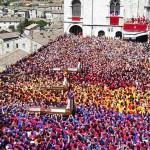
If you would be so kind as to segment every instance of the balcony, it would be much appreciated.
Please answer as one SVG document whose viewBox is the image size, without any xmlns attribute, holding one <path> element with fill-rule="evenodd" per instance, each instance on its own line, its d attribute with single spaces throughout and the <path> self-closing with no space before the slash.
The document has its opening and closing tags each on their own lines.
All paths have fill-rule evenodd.
<svg viewBox="0 0 150 150">
<path fill-rule="evenodd" d="M 147 34 L 148 36 L 147 24 L 143 22 L 144 23 L 141 23 L 137 21 L 138 22 L 131 23 L 133 22 L 128 23 L 124 23 L 123 29 L 124 31 L 124 39 L 133 39 L 134 40 L 138 38 L 139 37 L 145 36 L 145 38 Z"/>
<path fill-rule="evenodd" d="M 122 16 L 106 16 L 107 20 L 106 20 L 108 25 L 115 26 L 123 26 L 124 21 Z"/>
<path fill-rule="evenodd" d="M 119 17 L 117 16 L 110 16 L 110 25 L 119 25 Z"/>
<path fill-rule="evenodd" d="M 147 24 L 141 24 L 135 23 L 137 24 L 131 23 L 125 23 L 123 29 L 125 30 L 123 31 L 130 32 L 143 32 L 147 30 Z"/>
</svg>

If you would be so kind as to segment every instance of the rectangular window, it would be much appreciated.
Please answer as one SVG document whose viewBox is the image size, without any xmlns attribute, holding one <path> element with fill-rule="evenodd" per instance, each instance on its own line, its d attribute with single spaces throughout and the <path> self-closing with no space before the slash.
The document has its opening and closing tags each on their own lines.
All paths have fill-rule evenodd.
<svg viewBox="0 0 150 150">
<path fill-rule="evenodd" d="M 34 45 L 34 49 L 36 52 L 37 48 L 37 45 Z"/>
<path fill-rule="evenodd" d="M 18 44 L 16 44 L 16 48 L 18 48 Z"/>
<path fill-rule="evenodd" d="M 25 48 L 25 44 L 22 44 L 22 48 Z"/>
<path fill-rule="evenodd" d="M 7 48 L 9 48 L 9 44 L 7 42 Z"/>
<path fill-rule="evenodd" d="M 80 18 L 81 14 L 81 4 L 79 3 L 75 3 L 74 5 L 73 3 L 72 10 L 72 16 L 79 16 Z"/>
</svg>

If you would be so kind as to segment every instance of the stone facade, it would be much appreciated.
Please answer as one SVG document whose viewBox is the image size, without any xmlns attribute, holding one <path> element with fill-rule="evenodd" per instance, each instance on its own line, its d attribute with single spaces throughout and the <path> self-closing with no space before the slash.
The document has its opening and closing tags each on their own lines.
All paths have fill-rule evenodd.
<svg viewBox="0 0 150 150">
<path fill-rule="evenodd" d="M 120 7 L 119 14 L 116 16 L 119 18 L 119 23 L 116 25 L 111 25 L 110 22 L 110 17 L 112 16 L 111 12 L 110 8 L 110 4 L 111 0 L 79 0 L 81 4 L 81 14 L 77 20 L 72 18 L 74 17 L 72 14 L 73 8 L 73 4 L 74 0 L 64 0 L 64 33 L 65 33 L 69 34 L 72 27 L 76 25 L 82 28 L 82 32 L 83 36 L 90 36 L 94 35 L 97 36 L 100 30 L 104 32 L 106 36 L 113 37 L 116 35 L 116 32 L 121 32 L 123 36 L 124 33 L 123 28 L 125 22 L 129 19 L 133 18 L 143 17 L 143 16 L 148 19 L 150 19 L 150 15 L 149 10 L 150 12 L 150 4 L 148 0 L 120 0 L 119 2 L 120 4 L 119 9 Z M 115 15 L 113 14 L 114 17 L 116 14 Z"/>
</svg>

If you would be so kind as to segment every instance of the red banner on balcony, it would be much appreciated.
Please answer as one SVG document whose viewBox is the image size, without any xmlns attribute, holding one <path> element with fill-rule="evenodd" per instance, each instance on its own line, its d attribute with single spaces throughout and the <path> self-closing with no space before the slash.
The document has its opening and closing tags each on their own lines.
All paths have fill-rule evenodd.
<svg viewBox="0 0 150 150">
<path fill-rule="evenodd" d="M 80 21 L 80 17 L 72 17 L 72 21 Z"/>
<path fill-rule="evenodd" d="M 145 24 L 124 24 L 124 31 L 133 32 L 137 32 L 146 31 L 147 29 L 147 25 Z"/>
<path fill-rule="evenodd" d="M 119 17 L 117 16 L 110 16 L 110 25 L 119 25 Z"/>
</svg>

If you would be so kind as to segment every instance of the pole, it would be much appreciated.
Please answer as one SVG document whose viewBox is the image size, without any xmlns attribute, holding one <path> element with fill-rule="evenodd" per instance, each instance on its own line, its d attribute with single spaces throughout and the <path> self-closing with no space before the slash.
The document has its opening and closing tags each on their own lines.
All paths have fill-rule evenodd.
<svg viewBox="0 0 150 150">
<path fill-rule="evenodd" d="M 92 26 L 91 33 L 91 37 L 93 34 L 93 0 L 92 1 Z"/>
</svg>

